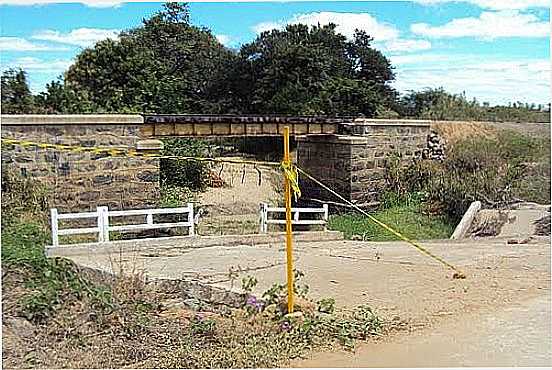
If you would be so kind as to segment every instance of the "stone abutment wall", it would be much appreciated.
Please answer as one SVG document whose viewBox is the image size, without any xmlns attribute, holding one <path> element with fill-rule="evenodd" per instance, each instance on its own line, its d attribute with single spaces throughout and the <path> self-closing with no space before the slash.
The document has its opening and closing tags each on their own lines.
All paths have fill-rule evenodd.
<svg viewBox="0 0 552 370">
<path fill-rule="evenodd" d="M 369 205 L 380 200 L 381 195 L 385 190 L 385 171 L 390 155 L 397 155 L 403 160 L 411 159 L 417 155 L 427 146 L 427 136 L 430 131 L 429 122 L 421 121 L 381 121 L 377 123 L 367 122 L 359 123 L 349 127 L 345 126 L 341 131 L 344 135 L 312 136 L 298 137 L 297 158 L 297 165 L 347 199 L 359 205 Z M 323 200 L 340 201 L 311 181 L 300 176 L 300 184 L 305 197 Z"/>
<path fill-rule="evenodd" d="M 11 171 L 18 175 L 37 180 L 48 189 L 50 206 L 58 208 L 60 212 L 70 212 L 95 210 L 96 206 L 107 206 L 113 210 L 140 208 L 146 208 L 156 205 L 159 199 L 159 160 L 117 157 L 110 157 L 105 154 L 79 153 L 2 144 L 2 172 Z M 51 118 L 48 122 L 39 118 L 35 124 L 29 119 L 5 119 L 1 129 L 2 137 L 43 143 L 62 144 L 86 147 L 109 147 L 126 149 L 130 148 L 137 149 L 143 138 L 140 133 L 142 117 L 131 115 L 91 115 L 87 116 L 62 116 Z"/>
</svg>

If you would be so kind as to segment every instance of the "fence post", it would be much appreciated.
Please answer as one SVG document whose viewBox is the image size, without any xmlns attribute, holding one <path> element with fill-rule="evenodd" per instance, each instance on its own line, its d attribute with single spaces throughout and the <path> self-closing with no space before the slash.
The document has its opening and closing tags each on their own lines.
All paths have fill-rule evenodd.
<svg viewBox="0 0 552 370">
<path fill-rule="evenodd" d="M 102 208 L 101 206 L 98 206 L 96 211 L 97 213 L 97 217 L 98 237 L 98 242 L 103 244 L 104 240 L 104 218 Z"/>
<path fill-rule="evenodd" d="M 187 206 L 189 209 L 188 215 L 189 231 L 189 235 L 191 236 L 195 235 L 194 213 L 193 210 L 193 203 L 188 203 Z"/>
<path fill-rule="evenodd" d="M 102 224 L 103 230 L 102 228 L 103 236 L 103 240 L 104 242 L 108 242 L 110 241 L 109 230 L 109 213 L 107 205 L 102 207 L 100 207 L 102 211 L 102 217 L 103 219 Z"/>
<path fill-rule="evenodd" d="M 49 211 L 51 211 L 51 225 L 52 241 L 52 245 L 53 247 L 57 247 L 59 246 L 58 227 L 58 212 L 56 208 L 53 208 Z"/>
<path fill-rule="evenodd" d="M 328 204 L 323 204 L 324 214 L 323 213 L 323 218 L 325 222 L 324 227 L 324 231 L 327 231 L 327 226 L 329 219 L 329 213 Z"/>
<path fill-rule="evenodd" d="M 267 218 L 267 214 L 266 210 L 268 206 L 266 203 L 262 202 L 260 204 L 260 233 L 264 233 L 267 232 L 267 223 L 266 225 Z"/>
</svg>

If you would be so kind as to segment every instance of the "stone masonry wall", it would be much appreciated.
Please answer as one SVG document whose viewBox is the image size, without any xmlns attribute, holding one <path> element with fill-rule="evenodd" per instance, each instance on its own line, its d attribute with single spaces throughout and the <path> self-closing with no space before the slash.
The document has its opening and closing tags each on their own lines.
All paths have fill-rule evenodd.
<svg viewBox="0 0 552 370">
<path fill-rule="evenodd" d="M 385 169 L 390 155 L 397 155 L 404 161 L 420 154 L 422 149 L 426 147 L 426 142 L 429 131 L 429 124 L 424 123 L 402 124 L 390 124 L 362 124 L 361 135 L 337 135 L 302 137 L 298 139 L 297 160 L 298 166 L 326 184 L 347 199 L 361 205 L 365 205 L 378 201 L 385 190 Z M 300 176 L 300 182 L 304 196 L 324 200 L 339 201 L 335 198 L 310 181 Z"/>
<path fill-rule="evenodd" d="M 159 198 L 159 159 L 137 159 L 118 157 L 109 157 L 103 154 L 65 152 L 13 145 L 2 144 L 2 171 L 14 171 L 22 176 L 38 180 L 48 188 L 50 195 L 50 207 L 57 207 L 60 212 L 70 212 L 94 210 L 98 206 L 106 206 L 114 210 L 140 208 L 147 208 L 156 204 Z M 63 144 L 90 147 L 136 148 L 138 142 L 141 138 L 139 124 L 106 124 L 18 125 L 2 124 L 2 137 L 45 143 Z"/>
</svg>

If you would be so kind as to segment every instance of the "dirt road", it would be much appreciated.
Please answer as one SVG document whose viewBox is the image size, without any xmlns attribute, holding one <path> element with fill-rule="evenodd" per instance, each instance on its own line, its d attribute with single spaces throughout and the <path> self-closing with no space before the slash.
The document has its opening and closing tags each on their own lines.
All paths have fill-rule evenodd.
<svg viewBox="0 0 552 370">
<path fill-rule="evenodd" d="M 313 355 L 311 359 L 294 363 L 295 367 L 328 367 L 332 368 L 351 367 L 361 368 L 372 367 L 511 367 L 516 366 L 552 367 L 552 351 L 550 309 L 550 294 L 544 294 L 538 297 L 494 311 L 476 313 L 464 315 L 448 320 L 442 324 L 406 335 L 399 335 L 386 341 L 361 345 L 354 353 L 336 352 L 320 353 Z"/>
</svg>

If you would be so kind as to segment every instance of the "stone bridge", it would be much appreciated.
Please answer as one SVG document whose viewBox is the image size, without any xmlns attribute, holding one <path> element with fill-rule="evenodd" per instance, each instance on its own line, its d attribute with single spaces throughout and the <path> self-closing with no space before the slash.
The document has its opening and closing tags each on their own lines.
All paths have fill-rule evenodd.
<svg viewBox="0 0 552 370">
<path fill-rule="evenodd" d="M 131 148 L 138 150 L 160 150 L 163 144 L 159 139 L 167 137 L 258 136 L 272 136 L 281 135 L 285 126 L 289 127 L 297 142 L 297 162 L 299 166 L 331 187 L 347 198 L 359 204 L 373 203 L 385 188 L 384 171 L 389 155 L 398 153 L 403 158 L 411 158 L 425 146 L 430 125 L 430 121 L 311 117 L 211 115 L 2 115 L 2 137 L 39 142 L 84 146 Z M 110 209 L 123 209 L 153 206 L 159 201 L 159 159 L 114 158 L 88 153 L 58 152 L 31 147 L 2 145 L 2 169 L 11 169 L 25 176 L 37 179 L 54 192 L 50 203 L 64 212 L 93 209 L 96 205 L 108 205 Z M 328 199 L 329 195 L 321 191 L 317 186 L 301 179 L 301 185 L 306 196 L 318 199 Z"/>
</svg>

